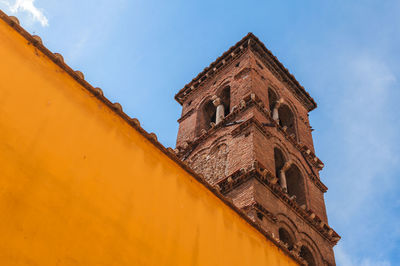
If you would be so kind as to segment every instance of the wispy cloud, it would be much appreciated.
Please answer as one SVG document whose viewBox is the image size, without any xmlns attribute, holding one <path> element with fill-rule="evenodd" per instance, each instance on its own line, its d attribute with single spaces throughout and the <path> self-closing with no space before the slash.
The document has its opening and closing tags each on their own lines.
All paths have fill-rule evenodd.
<svg viewBox="0 0 400 266">
<path fill-rule="evenodd" d="M 375 180 L 379 178 L 382 189 L 386 183 L 394 184 L 385 179 L 392 178 L 388 174 L 389 168 L 396 165 L 398 158 L 392 144 L 395 140 L 396 136 L 390 120 L 390 112 L 392 92 L 396 81 L 395 75 L 385 63 L 369 55 L 363 55 L 354 57 L 348 57 L 350 62 L 345 68 L 349 74 L 342 77 L 347 80 L 348 87 L 346 91 L 346 98 L 339 102 L 333 118 L 337 126 L 341 126 L 344 148 L 342 149 L 348 162 L 344 173 L 349 175 L 347 193 L 356 193 L 357 198 L 346 204 L 346 209 L 340 211 L 345 215 L 351 215 L 360 211 L 363 204 L 367 203 L 371 204 L 371 195 L 379 192 L 375 190 Z M 381 176 L 385 171 L 387 175 Z M 358 178 L 350 178 L 356 176 Z"/>
<path fill-rule="evenodd" d="M 41 10 L 34 5 L 35 0 L 16 0 L 14 4 L 12 4 L 8 1 L 2 0 L 0 3 L 4 4 L 8 7 L 11 12 L 15 14 L 19 12 L 26 12 L 30 15 L 33 20 L 33 21 L 37 21 L 44 27 L 49 25 L 47 17 L 45 16 Z"/>
<path fill-rule="evenodd" d="M 395 123 L 392 113 L 395 96 L 395 90 L 397 82 L 395 74 L 388 64 L 385 59 L 379 58 L 370 53 L 352 51 L 352 53 L 346 55 L 341 69 L 337 71 L 337 76 L 343 83 L 337 82 L 338 88 L 345 97 L 335 97 L 335 106 L 330 113 L 334 134 L 331 138 L 342 144 L 338 147 L 332 149 L 341 154 L 342 158 L 336 162 L 338 170 L 331 170 L 332 176 L 341 176 L 342 183 L 334 185 L 336 194 L 340 196 L 330 208 L 341 228 L 344 239 L 338 246 L 336 250 L 338 265 L 351 266 L 359 265 L 366 266 L 373 265 L 386 266 L 391 265 L 381 253 L 360 255 L 362 249 L 370 250 L 377 246 L 375 240 L 380 236 L 387 250 L 393 249 L 395 244 L 388 236 L 381 236 L 382 224 L 386 224 L 387 228 L 395 228 L 391 218 L 382 207 L 381 203 L 386 209 L 387 196 L 397 182 L 395 173 L 399 159 L 394 144 L 396 143 L 398 128 L 394 127 Z M 380 252 L 382 246 L 378 246 Z M 392 235 L 397 233 L 392 231 Z"/>
<path fill-rule="evenodd" d="M 393 143 L 398 143 L 398 133 L 400 129 L 397 122 L 398 118 L 393 111 L 399 96 L 397 92 L 398 82 L 395 71 L 391 66 L 387 58 L 377 55 L 370 51 L 358 51 L 350 49 L 341 50 L 337 49 L 336 56 L 326 59 L 320 63 L 330 70 L 332 84 L 324 79 L 326 86 L 325 95 L 321 95 L 321 99 L 326 103 L 321 106 L 325 112 L 325 119 L 330 123 L 323 122 L 320 127 L 324 126 L 326 134 L 320 136 L 325 144 L 321 152 L 323 158 L 327 158 L 327 169 L 322 173 L 329 181 L 329 186 L 335 194 L 329 194 L 328 198 L 335 195 L 328 203 L 328 210 L 330 214 L 332 225 L 341 234 L 343 238 L 335 249 L 337 264 L 343 266 L 373 266 L 391 266 L 388 254 L 397 248 L 394 239 L 400 235 L 396 230 L 396 215 L 389 203 L 392 190 L 398 183 L 397 175 L 399 158 L 397 148 Z M 392 234 L 382 234 L 383 223 Z M 376 250 L 373 254 L 364 250 Z"/>
</svg>

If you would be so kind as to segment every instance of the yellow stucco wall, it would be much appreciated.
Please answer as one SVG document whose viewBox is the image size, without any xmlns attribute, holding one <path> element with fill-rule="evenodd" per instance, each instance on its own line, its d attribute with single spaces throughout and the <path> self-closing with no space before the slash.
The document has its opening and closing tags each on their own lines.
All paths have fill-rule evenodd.
<svg viewBox="0 0 400 266">
<path fill-rule="evenodd" d="M 0 19 L 0 214 L 0 265 L 52 265 L 215 265 L 298 265 L 230 208 L 104 104 L 92 95 L 59 67 L 39 51 L 10 26 Z"/>
</svg>

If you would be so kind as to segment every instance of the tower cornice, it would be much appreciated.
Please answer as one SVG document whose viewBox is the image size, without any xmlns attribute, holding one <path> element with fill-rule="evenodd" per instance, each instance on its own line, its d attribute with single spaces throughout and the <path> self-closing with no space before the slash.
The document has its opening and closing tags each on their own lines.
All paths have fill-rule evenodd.
<svg viewBox="0 0 400 266">
<path fill-rule="evenodd" d="M 257 53 L 257 54 L 261 59 L 266 67 L 281 81 L 287 85 L 288 89 L 290 89 L 297 99 L 305 106 L 308 111 L 314 110 L 317 106 L 315 101 L 305 89 L 279 60 L 266 47 L 254 34 L 248 33 L 243 39 L 230 48 L 200 73 L 190 82 L 183 87 L 174 97 L 181 106 L 188 95 L 202 87 L 205 82 L 206 81 L 228 65 L 229 62 L 243 54 L 244 50 L 250 48 Z"/>
<path fill-rule="evenodd" d="M 253 178 L 257 180 L 269 189 L 277 198 L 283 202 L 297 215 L 311 226 L 314 230 L 322 235 L 333 247 L 341 239 L 340 235 L 332 228 L 327 224 L 310 209 L 303 208 L 294 200 L 290 198 L 288 194 L 283 191 L 281 187 L 277 183 L 277 178 L 263 166 L 259 162 L 255 161 L 250 169 L 241 169 L 230 175 L 220 180 L 215 186 L 216 189 L 225 195 L 240 185 Z M 273 214 L 268 211 L 270 218 L 274 219 Z"/>
</svg>

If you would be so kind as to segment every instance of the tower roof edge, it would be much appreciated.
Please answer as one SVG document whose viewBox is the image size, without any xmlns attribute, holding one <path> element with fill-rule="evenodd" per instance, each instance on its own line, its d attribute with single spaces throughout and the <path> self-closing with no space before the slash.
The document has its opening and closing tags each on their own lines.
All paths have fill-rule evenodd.
<svg viewBox="0 0 400 266">
<path fill-rule="evenodd" d="M 218 70 L 224 67 L 225 63 L 240 52 L 242 50 L 250 47 L 258 52 L 260 56 L 265 57 L 278 72 L 285 78 L 282 79 L 292 87 L 293 91 L 303 103 L 309 112 L 317 107 L 317 105 L 315 101 L 300 83 L 296 79 L 283 64 L 279 61 L 277 57 L 273 55 L 271 51 L 267 49 L 263 42 L 262 42 L 251 32 L 250 32 L 225 52 L 201 72 L 180 90 L 175 96 L 175 100 L 182 105 L 187 95 L 198 88 L 201 83 Z"/>
</svg>

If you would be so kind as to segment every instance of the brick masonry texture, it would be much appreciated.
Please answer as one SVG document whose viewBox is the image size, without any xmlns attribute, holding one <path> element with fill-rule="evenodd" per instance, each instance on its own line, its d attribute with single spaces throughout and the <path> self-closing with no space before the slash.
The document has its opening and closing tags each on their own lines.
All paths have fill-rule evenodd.
<svg viewBox="0 0 400 266">
<path fill-rule="evenodd" d="M 301 191 L 293 201 L 306 211 L 314 213 L 319 220 L 321 227 L 328 224 L 324 198 L 324 190 L 319 179 L 318 167 L 306 157 L 299 147 L 307 146 L 309 154 L 314 154 L 313 141 L 308 116 L 309 107 L 288 88 L 287 82 L 283 82 L 265 61 L 258 50 L 257 52 L 249 47 L 240 49 L 240 53 L 228 62 L 223 62 L 224 66 L 219 69 L 212 77 L 208 78 L 181 100 L 182 111 L 176 145 L 178 156 L 185 161 L 211 185 L 215 185 L 235 174 L 253 169 L 255 162 L 278 179 L 274 149 L 278 148 L 282 153 L 284 158 L 297 168 L 300 175 L 294 189 Z M 301 256 L 307 257 L 300 247 L 305 247 L 311 252 L 313 259 L 309 261 L 315 265 L 335 265 L 333 249 L 334 243 L 279 197 L 267 186 L 255 178 L 250 178 L 226 193 L 225 196 L 231 199 L 233 203 L 247 213 L 250 218 L 258 223 L 266 230 L 280 238 L 279 229 L 285 229 L 293 242 L 293 249 L 298 251 Z M 281 106 L 286 105 L 293 115 L 292 127 L 296 135 L 290 136 L 291 131 L 273 122 L 269 96 L 269 89 L 277 95 L 275 101 L 281 99 Z M 217 97 L 223 98 L 224 92 L 228 86 L 230 98 L 223 103 L 229 107 L 224 121 L 217 125 L 209 125 L 212 114 L 204 110 L 213 110 L 212 101 Z M 257 121 L 249 126 L 241 126 L 248 120 Z M 257 102 L 252 106 L 250 102 Z"/>
</svg>

